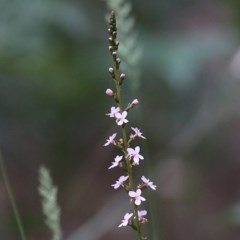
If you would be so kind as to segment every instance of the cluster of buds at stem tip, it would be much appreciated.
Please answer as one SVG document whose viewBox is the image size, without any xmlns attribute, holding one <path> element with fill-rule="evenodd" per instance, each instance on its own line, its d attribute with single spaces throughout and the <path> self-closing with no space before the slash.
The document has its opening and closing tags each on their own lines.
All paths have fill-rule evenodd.
<svg viewBox="0 0 240 240">
<path fill-rule="evenodd" d="M 110 52 L 113 58 L 113 60 L 116 64 L 117 69 L 119 69 L 120 64 L 121 60 L 120 59 L 117 55 L 117 54 L 119 43 L 117 40 L 117 32 L 116 19 L 114 11 L 112 11 L 110 15 L 109 26 L 108 30 L 109 34 L 109 39 L 108 39 L 110 44 L 109 49 Z"/>
<path fill-rule="evenodd" d="M 117 40 L 117 31 L 116 20 L 114 12 L 111 11 L 109 25 L 109 41 L 110 45 L 109 48 L 113 61 L 113 66 L 108 69 L 115 85 L 115 90 L 108 88 L 105 92 L 107 96 L 112 97 L 115 103 L 110 109 L 110 113 L 105 114 L 115 121 L 116 126 L 119 127 L 119 133 L 113 133 L 106 141 L 105 146 L 113 145 L 118 148 L 120 153 L 115 157 L 108 169 L 119 168 L 124 173 L 116 181 L 115 183 L 111 185 L 114 189 L 124 189 L 127 193 L 130 202 L 133 207 L 132 213 L 126 213 L 121 223 L 118 227 L 129 226 L 131 227 L 139 233 L 141 232 L 141 224 L 146 223 L 147 221 L 146 216 L 148 211 L 139 209 L 146 198 L 142 194 L 144 190 L 148 188 L 156 191 L 156 185 L 143 175 L 141 178 L 140 183 L 136 184 L 133 175 L 133 171 L 144 159 L 140 152 L 140 146 L 134 144 L 137 139 L 146 139 L 140 129 L 136 127 L 131 127 L 127 132 L 127 127 L 129 124 L 128 115 L 130 110 L 137 106 L 139 103 L 138 99 L 134 99 L 124 107 L 122 103 L 121 90 L 122 84 L 125 77 L 124 73 L 119 73 L 120 60 L 117 55 L 119 43 Z"/>
</svg>

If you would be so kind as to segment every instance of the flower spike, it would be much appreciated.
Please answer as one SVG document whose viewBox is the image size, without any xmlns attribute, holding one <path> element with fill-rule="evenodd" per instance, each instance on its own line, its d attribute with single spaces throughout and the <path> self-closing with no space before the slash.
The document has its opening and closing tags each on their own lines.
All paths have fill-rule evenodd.
<svg viewBox="0 0 240 240">
<path fill-rule="evenodd" d="M 117 133 L 115 133 L 109 137 L 104 145 L 105 146 L 112 144 L 121 151 L 121 154 L 117 155 L 114 160 L 108 168 L 108 169 L 117 168 L 121 169 L 124 173 L 124 175 L 120 176 L 114 184 L 110 185 L 115 189 L 123 188 L 127 193 L 133 210 L 131 214 L 127 212 L 124 216 L 124 218 L 118 226 L 119 228 L 122 227 L 129 226 L 137 231 L 138 240 L 144 239 L 142 235 L 141 228 L 142 224 L 146 223 L 147 219 L 144 217 L 148 214 L 146 210 L 140 210 L 139 208 L 142 202 L 146 201 L 146 198 L 142 196 L 143 190 L 148 187 L 156 191 L 156 185 L 144 176 L 141 177 L 142 183 L 136 185 L 133 173 L 133 166 L 139 165 L 140 160 L 145 159 L 140 153 L 140 146 L 132 146 L 132 144 L 137 138 L 146 139 L 138 127 L 131 127 L 129 134 L 127 128 L 129 124 L 128 115 L 139 103 L 138 99 L 134 99 L 125 106 L 123 104 L 122 96 L 121 92 L 123 83 L 126 77 L 124 73 L 120 73 L 119 66 L 120 68 L 121 61 L 118 55 L 118 51 L 119 43 L 117 39 L 117 29 L 115 13 L 112 11 L 110 15 L 109 26 L 108 30 L 109 34 L 109 49 L 112 59 L 113 66 L 109 67 L 109 72 L 115 86 L 114 90 L 109 88 L 104 92 L 107 96 L 111 97 L 115 104 L 106 115 L 115 120 L 115 127 L 119 127 L 120 137 L 116 140 Z"/>
</svg>

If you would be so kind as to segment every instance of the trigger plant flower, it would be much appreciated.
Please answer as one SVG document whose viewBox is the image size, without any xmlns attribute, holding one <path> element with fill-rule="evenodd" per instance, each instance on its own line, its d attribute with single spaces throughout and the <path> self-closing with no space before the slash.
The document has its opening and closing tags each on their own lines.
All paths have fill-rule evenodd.
<svg viewBox="0 0 240 240">
<path fill-rule="evenodd" d="M 135 165 L 139 165 L 139 161 L 140 159 L 143 160 L 144 158 L 143 156 L 139 154 L 140 150 L 140 147 L 138 146 L 136 146 L 135 149 L 131 148 L 127 148 L 128 156 L 133 159 L 133 161 Z"/>
<path fill-rule="evenodd" d="M 141 203 L 141 201 L 146 201 L 146 200 L 145 198 L 141 196 L 142 191 L 139 189 L 137 189 L 136 192 L 132 191 L 129 191 L 129 196 L 134 199 L 134 201 L 135 205 L 139 206 Z"/>
<path fill-rule="evenodd" d="M 115 114 L 117 125 L 121 126 L 122 125 L 125 123 L 129 122 L 128 121 L 126 118 L 127 114 L 127 111 L 122 111 L 124 112 L 120 113 L 119 112 Z"/>
<path fill-rule="evenodd" d="M 133 136 L 132 134 L 133 138 L 137 138 L 137 137 L 145 139 L 147 138 L 143 136 L 141 131 L 139 130 L 141 129 L 131 127 L 131 128 L 135 133 Z"/>
<path fill-rule="evenodd" d="M 120 180 L 117 180 L 115 184 L 113 184 L 111 185 L 115 188 L 113 189 L 117 189 L 121 186 L 124 187 L 124 182 L 130 177 L 128 176 L 122 176 L 118 179 Z"/>
<path fill-rule="evenodd" d="M 116 117 L 116 114 L 118 114 L 120 110 L 120 108 L 118 107 L 113 107 L 115 106 L 111 107 L 111 112 L 105 115 L 108 115 L 112 118 Z"/>
<path fill-rule="evenodd" d="M 144 216 L 148 215 L 147 214 L 147 211 L 145 210 L 140 210 L 142 211 L 138 211 L 138 216 L 140 221 L 142 221 Z"/>
<path fill-rule="evenodd" d="M 156 189 L 157 186 L 152 183 L 154 182 L 152 182 L 144 176 L 143 177 L 142 175 L 141 180 L 144 182 L 143 187 L 149 187 L 153 190 L 157 190 Z"/>
<path fill-rule="evenodd" d="M 126 192 L 133 210 L 132 213 L 126 213 L 119 227 L 129 226 L 136 230 L 138 240 L 142 240 L 143 239 L 141 227 L 142 224 L 147 222 L 146 215 L 148 211 L 140 209 L 142 202 L 146 201 L 146 198 L 142 196 L 143 191 L 148 187 L 156 191 L 156 185 L 144 176 L 141 177 L 142 183 L 138 184 L 135 181 L 133 172 L 137 169 L 132 167 L 139 165 L 140 160 L 145 159 L 140 153 L 140 147 L 138 146 L 133 147 L 132 145 L 136 139 L 140 138 L 145 140 L 145 138 L 139 128 L 135 127 L 128 129 L 129 121 L 127 118 L 129 113 L 134 110 L 134 107 L 139 104 L 138 98 L 133 100 L 124 107 L 121 92 L 123 84 L 127 83 L 126 76 L 124 73 L 120 73 L 120 68 L 121 60 L 118 56 L 118 47 L 120 43 L 117 40 L 117 30 L 115 13 L 111 11 L 108 30 L 109 34 L 109 50 L 112 57 L 112 62 L 113 66 L 109 67 L 109 73 L 115 87 L 114 91 L 109 88 L 105 91 L 106 95 L 112 97 L 111 99 L 115 102 L 115 106 L 111 106 L 110 113 L 106 114 L 106 115 L 115 120 L 115 126 L 119 130 L 108 138 L 104 146 L 113 145 L 122 153 L 116 156 L 108 169 L 110 170 L 117 167 L 124 172 L 124 175 L 120 176 L 114 184 L 110 185 L 115 189 L 123 188 Z M 117 133 L 119 137 L 117 140 Z"/>
<path fill-rule="evenodd" d="M 124 156 L 119 156 L 117 155 L 114 160 L 115 161 L 111 163 L 113 164 L 107 169 L 111 169 L 115 167 L 119 166 L 120 163 L 123 157 Z"/>
<path fill-rule="evenodd" d="M 116 143 L 116 141 L 114 140 L 117 134 L 118 133 L 114 133 L 113 135 L 109 137 L 110 138 L 106 140 L 108 141 L 103 145 L 106 146 L 107 146 L 111 144 L 115 145 Z"/>
<path fill-rule="evenodd" d="M 117 227 L 121 227 L 126 226 L 128 225 L 130 220 L 133 215 L 133 213 L 126 213 L 124 216 L 124 220 L 123 218 L 122 223 Z"/>
</svg>

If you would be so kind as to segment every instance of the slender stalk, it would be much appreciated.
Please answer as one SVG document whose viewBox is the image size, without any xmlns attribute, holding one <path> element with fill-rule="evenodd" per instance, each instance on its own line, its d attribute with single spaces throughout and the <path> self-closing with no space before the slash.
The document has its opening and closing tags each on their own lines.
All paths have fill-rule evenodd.
<svg viewBox="0 0 240 240">
<path fill-rule="evenodd" d="M 13 211 L 16 221 L 18 228 L 20 234 L 21 240 L 26 240 L 26 238 L 22 222 L 20 216 L 15 200 L 8 177 L 4 164 L 4 162 L 1 153 L 0 154 L 0 168 L 3 178 L 4 183 L 9 197 L 10 202 L 12 206 Z"/>
<path fill-rule="evenodd" d="M 128 147 L 126 130 L 125 125 L 122 128 L 123 147 L 123 151 L 125 155 L 125 159 L 127 167 L 127 171 L 129 178 L 129 190 L 133 190 L 134 183 L 133 179 L 132 166 L 131 166 L 129 157 L 127 157 L 127 147 Z M 141 226 L 139 222 L 138 209 L 138 208 L 133 202 L 134 214 L 136 221 L 136 228 L 138 239 L 138 240 L 142 240 Z M 117 79 L 115 82 L 116 87 L 116 91 L 118 99 L 118 105 L 121 111 L 123 111 L 122 101 L 121 90 L 121 86 L 119 86 L 118 81 Z M 115 65 L 114 68 L 114 74 L 115 76 L 119 76 L 118 70 L 117 69 Z M 116 64 L 114 61 L 114 65 Z"/>
<path fill-rule="evenodd" d="M 112 54 L 113 62 L 114 65 L 112 74 L 115 85 L 116 91 L 116 97 L 120 111 L 123 112 L 123 108 L 121 90 L 121 79 L 119 76 L 119 64 L 121 64 L 117 61 L 117 57 L 116 54 Z M 133 179 L 132 166 L 130 162 L 130 158 L 127 155 L 127 150 L 128 146 L 126 128 L 124 124 L 123 124 L 122 128 L 123 150 L 125 157 L 126 164 L 127 168 L 127 172 L 129 179 L 129 190 L 133 190 L 134 183 Z M 141 226 L 139 220 L 138 211 L 138 207 L 133 203 L 134 216 L 136 221 L 136 228 L 138 240 L 142 240 Z M 118 46 L 112 46 L 114 51 L 117 53 Z M 116 37 L 116 35 L 113 35 L 112 38 Z"/>
</svg>

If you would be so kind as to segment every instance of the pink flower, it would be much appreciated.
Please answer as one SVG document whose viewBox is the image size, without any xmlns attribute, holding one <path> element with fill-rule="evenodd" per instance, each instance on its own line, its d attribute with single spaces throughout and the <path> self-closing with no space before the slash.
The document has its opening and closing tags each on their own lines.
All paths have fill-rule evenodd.
<svg viewBox="0 0 240 240">
<path fill-rule="evenodd" d="M 129 223 L 129 219 L 132 217 L 133 213 L 126 213 L 124 216 L 124 220 L 123 218 L 122 223 L 117 227 L 127 226 Z"/>
<path fill-rule="evenodd" d="M 122 176 L 119 178 L 120 179 L 115 182 L 117 183 L 110 185 L 114 187 L 114 189 L 116 189 L 120 187 L 121 185 L 123 188 L 124 184 L 123 185 L 124 181 L 125 181 L 130 177 L 126 176 Z"/>
<path fill-rule="evenodd" d="M 114 133 L 113 135 L 109 137 L 110 138 L 105 141 L 107 141 L 104 145 L 104 146 L 108 146 L 110 144 L 114 144 L 115 145 L 116 144 L 115 140 L 114 140 L 117 134 L 118 133 Z"/>
<path fill-rule="evenodd" d="M 106 93 L 106 95 L 111 97 L 114 96 L 114 92 L 110 89 L 107 89 L 105 93 Z"/>
<path fill-rule="evenodd" d="M 109 115 L 111 117 L 116 117 L 116 114 L 119 113 L 120 109 L 119 107 L 111 107 L 111 112 L 105 115 Z"/>
<path fill-rule="evenodd" d="M 139 137 L 145 139 L 147 139 L 142 135 L 142 131 L 141 133 L 140 129 L 131 127 L 131 128 L 135 133 L 133 136 L 133 138 Z"/>
<path fill-rule="evenodd" d="M 140 210 L 142 211 L 138 211 L 138 215 L 140 223 L 144 218 L 143 217 L 147 215 L 147 211 L 145 210 Z"/>
<path fill-rule="evenodd" d="M 141 201 L 146 201 L 146 200 L 145 198 L 141 196 L 142 191 L 139 189 L 137 189 L 136 192 L 132 191 L 128 191 L 130 192 L 128 193 L 130 197 L 134 198 L 134 201 L 135 205 L 139 206 L 141 203 Z"/>
<path fill-rule="evenodd" d="M 131 156 L 129 157 L 133 158 L 133 160 L 134 164 L 139 165 L 139 161 L 140 159 L 143 160 L 144 158 L 143 156 L 139 154 L 140 150 L 140 148 L 141 147 L 137 146 L 136 145 L 135 150 L 132 148 L 127 148 L 128 156 Z"/>
<path fill-rule="evenodd" d="M 120 161 L 122 160 L 123 156 L 119 156 L 117 155 L 114 160 L 115 161 L 111 163 L 113 164 L 107 169 L 109 169 L 119 166 Z"/>
<path fill-rule="evenodd" d="M 141 178 L 144 183 L 144 184 L 146 187 L 150 187 L 151 189 L 156 190 L 156 188 L 157 186 L 152 183 L 154 182 L 152 182 L 144 176 L 141 177 Z"/>
<path fill-rule="evenodd" d="M 128 121 L 126 118 L 127 114 L 127 111 L 123 111 L 122 113 L 119 112 L 115 114 L 116 119 L 117 123 L 117 125 L 121 126 L 122 125 L 125 123 L 129 122 Z"/>
</svg>

